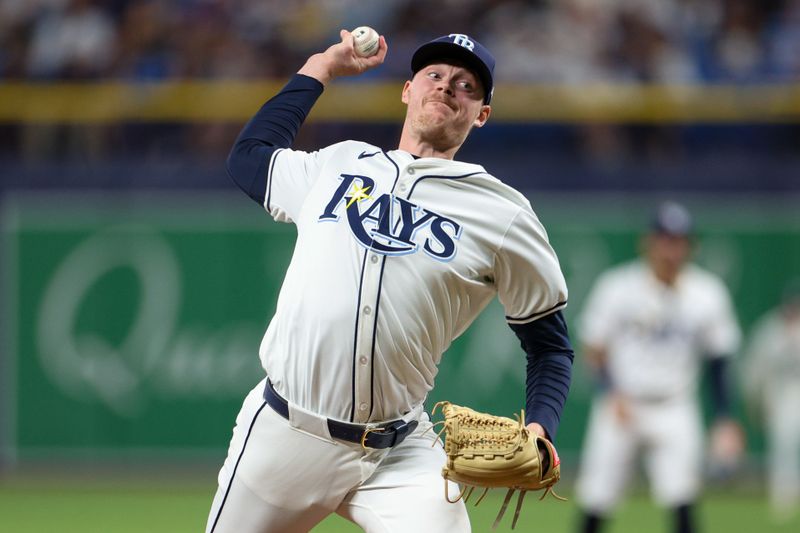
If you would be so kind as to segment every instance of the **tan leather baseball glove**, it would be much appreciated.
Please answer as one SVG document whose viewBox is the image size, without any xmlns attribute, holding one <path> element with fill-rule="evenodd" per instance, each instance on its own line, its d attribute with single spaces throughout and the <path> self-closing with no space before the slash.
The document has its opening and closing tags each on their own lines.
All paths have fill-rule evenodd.
<svg viewBox="0 0 800 533">
<path fill-rule="evenodd" d="M 445 481 L 445 497 L 453 504 L 463 498 L 466 503 L 476 486 L 484 488 L 483 493 L 476 502 L 476 506 L 482 500 L 489 488 L 501 487 L 509 489 L 492 529 L 497 527 L 515 490 L 520 491 L 512 524 L 512 529 L 516 526 L 524 496 L 529 491 L 545 490 L 540 499 L 551 493 L 558 499 L 564 499 L 551 491 L 560 478 L 560 460 L 553 444 L 546 439 L 531 434 L 524 425 L 524 411 L 514 419 L 483 413 L 444 401 L 433 406 L 432 415 L 440 406 L 445 420 L 436 423 L 443 425 L 438 436 L 444 434 L 447 462 L 442 471 L 443 478 L 459 483 L 463 487 L 457 498 L 451 500 Z"/>
</svg>

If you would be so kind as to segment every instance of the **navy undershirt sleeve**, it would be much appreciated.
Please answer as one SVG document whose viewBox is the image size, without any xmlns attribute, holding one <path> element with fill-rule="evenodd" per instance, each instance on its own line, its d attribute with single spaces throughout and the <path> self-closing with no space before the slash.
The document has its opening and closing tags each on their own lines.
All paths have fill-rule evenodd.
<svg viewBox="0 0 800 533">
<path fill-rule="evenodd" d="M 708 362 L 708 373 L 712 407 L 715 417 L 725 417 L 730 416 L 731 410 L 731 388 L 729 376 L 729 357 L 720 356 L 711 358 Z"/>
<path fill-rule="evenodd" d="M 325 87 L 317 80 L 308 76 L 296 74 L 279 93 L 265 103 L 252 119 L 242 129 L 227 159 L 227 171 L 232 180 L 255 201 L 263 205 L 265 198 L 268 165 L 272 155 L 278 149 L 291 147 L 300 127 Z"/>
<path fill-rule="evenodd" d="M 509 324 L 521 342 L 522 347 L 527 355 L 526 400 L 526 410 L 525 423 L 537 422 L 543 426 L 550 441 L 555 439 L 561 416 L 570 386 L 574 352 L 569 339 L 567 325 L 562 312 L 558 311 L 527 324 Z"/>
</svg>

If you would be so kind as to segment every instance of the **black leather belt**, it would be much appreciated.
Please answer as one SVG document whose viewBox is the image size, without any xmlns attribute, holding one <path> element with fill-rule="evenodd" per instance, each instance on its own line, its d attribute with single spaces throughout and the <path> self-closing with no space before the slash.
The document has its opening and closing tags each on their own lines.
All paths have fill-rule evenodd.
<svg viewBox="0 0 800 533">
<path fill-rule="evenodd" d="M 418 422 L 414 420 L 407 422 L 401 419 L 376 426 L 370 426 L 347 423 L 327 418 L 327 425 L 331 436 L 337 439 L 360 444 L 366 448 L 384 449 L 398 445 L 417 428 Z M 279 414 L 289 420 L 289 409 L 288 402 L 276 392 L 269 379 L 267 379 L 264 391 L 264 398 L 268 405 Z"/>
</svg>

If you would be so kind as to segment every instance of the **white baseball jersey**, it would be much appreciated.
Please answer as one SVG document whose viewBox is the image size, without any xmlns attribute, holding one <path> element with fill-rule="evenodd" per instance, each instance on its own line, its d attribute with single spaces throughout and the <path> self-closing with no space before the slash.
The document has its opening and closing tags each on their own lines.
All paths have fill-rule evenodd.
<svg viewBox="0 0 800 533">
<path fill-rule="evenodd" d="M 694 265 L 686 265 L 673 287 L 667 286 L 655 278 L 648 266 L 643 261 L 636 261 L 613 269 L 601 275 L 588 297 L 579 322 L 582 341 L 587 345 L 605 348 L 608 359 L 607 368 L 613 388 L 633 398 L 665 399 L 695 394 L 702 357 L 729 355 L 737 351 L 741 337 L 727 289 L 717 276 Z"/>
<path fill-rule="evenodd" d="M 747 358 L 749 364 L 747 374 L 748 384 L 760 393 L 771 399 L 769 405 L 785 403 L 783 398 L 787 391 L 795 389 L 795 396 L 800 395 L 800 320 L 789 321 L 783 317 L 780 311 L 776 310 L 768 314 L 759 321 L 754 328 Z"/>
<path fill-rule="evenodd" d="M 568 289 L 545 231 L 525 197 L 487 173 L 481 166 L 436 158 L 416 158 L 401 150 L 387 152 L 363 142 L 346 141 L 312 153 L 283 149 L 276 152 L 269 163 L 265 207 L 275 220 L 295 223 L 298 231 L 297 244 L 278 299 L 276 311 L 259 349 L 263 365 L 279 393 L 304 409 L 332 418 L 359 423 L 384 421 L 398 418 L 421 405 L 434 382 L 441 355 L 497 293 L 510 323 L 526 323 L 565 307 Z"/>
</svg>

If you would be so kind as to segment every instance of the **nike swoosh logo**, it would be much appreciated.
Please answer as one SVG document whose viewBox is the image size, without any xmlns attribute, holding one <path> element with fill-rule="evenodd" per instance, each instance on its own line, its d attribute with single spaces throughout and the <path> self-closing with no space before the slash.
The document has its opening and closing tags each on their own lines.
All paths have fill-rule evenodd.
<svg viewBox="0 0 800 533">
<path fill-rule="evenodd" d="M 380 153 L 380 150 L 372 153 L 366 153 L 368 152 L 364 151 L 359 155 L 358 154 L 358 159 L 362 159 L 364 158 L 371 157 Z"/>
</svg>

